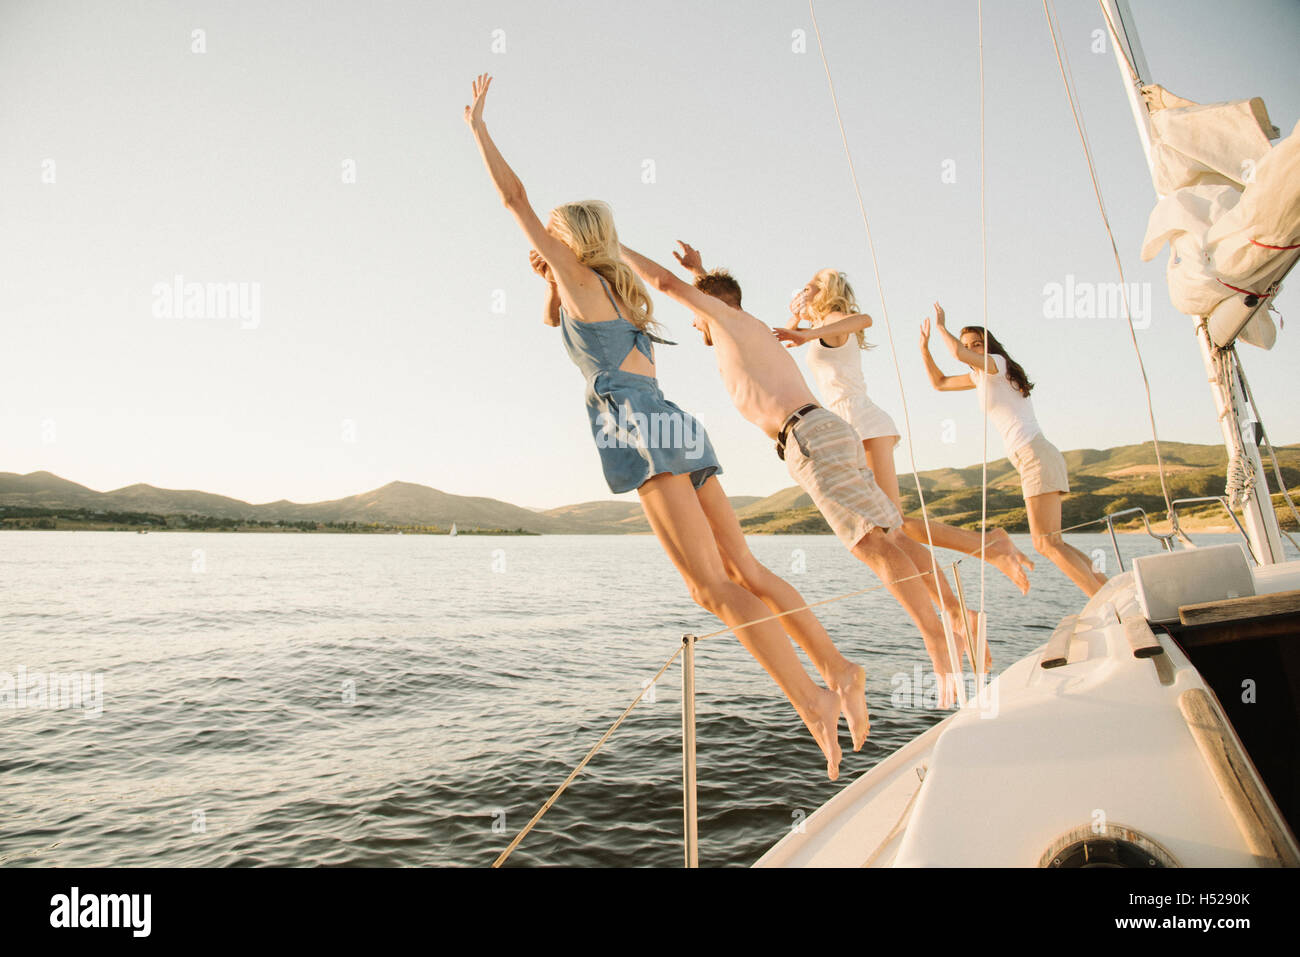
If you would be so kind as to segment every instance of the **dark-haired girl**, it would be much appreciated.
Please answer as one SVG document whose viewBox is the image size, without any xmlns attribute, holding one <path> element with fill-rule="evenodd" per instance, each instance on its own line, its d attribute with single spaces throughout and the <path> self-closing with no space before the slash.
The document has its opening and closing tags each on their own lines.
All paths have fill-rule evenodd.
<svg viewBox="0 0 1300 957">
<path fill-rule="evenodd" d="M 969 366 L 972 371 L 958 376 L 944 376 L 929 352 L 930 319 L 922 321 L 920 347 L 932 385 L 939 391 L 976 390 L 983 408 L 1002 437 L 1006 453 L 1020 475 L 1034 549 L 1062 570 L 1090 598 L 1107 580 L 1094 570 L 1089 558 L 1062 539 L 1062 496 L 1069 491 L 1067 468 L 1063 455 L 1040 431 L 1029 396 L 1033 386 L 1024 369 L 1012 359 L 991 332 L 977 325 L 962 328 L 959 339 L 946 328 L 944 310 L 935 302 L 936 325 L 952 356 Z"/>
</svg>

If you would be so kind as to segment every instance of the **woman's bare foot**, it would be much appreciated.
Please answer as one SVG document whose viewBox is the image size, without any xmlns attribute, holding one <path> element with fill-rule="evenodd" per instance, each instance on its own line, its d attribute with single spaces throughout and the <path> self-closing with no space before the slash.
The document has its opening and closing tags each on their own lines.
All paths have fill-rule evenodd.
<svg viewBox="0 0 1300 957">
<path fill-rule="evenodd" d="M 859 752 L 870 731 L 870 722 L 868 710 L 865 701 L 865 670 L 862 666 L 850 665 L 831 689 L 837 693 L 841 709 L 846 718 L 852 738 L 854 751 Z"/>
<path fill-rule="evenodd" d="M 956 701 L 955 689 L 945 666 L 935 664 L 935 673 L 937 692 L 937 705 L 940 710 L 949 710 L 955 705 Z"/>
<path fill-rule="evenodd" d="M 939 684 L 939 707 L 945 711 L 953 708 L 958 704 L 957 693 L 957 685 L 961 680 L 961 676 L 953 673 L 938 674 Z"/>
<path fill-rule="evenodd" d="M 973 651 L 977 645 L 979 612 L 971 610 L 966 611 L 966 623 L 964 628 L 959 624 L 956 610 L 944 611 L 944 619 L 951 628 L 959 659 L 971 661 L 974 672 Z M 985 651 L 985 671 L 991 668 L 992 660 L 990 651 L 986 646 Z"/>
<path fill-rule="evenodd" d="M 978 611 L 968 610 L 967 615 L 968 622 L 969 648 L 974 648 L 978 654 L 979 616 Z M 987 674 L 991 671 L 993 663 L 991 650 L 986 641 L 984 652 L 984 662 L 983 673 Z"/>
<path fill-rule="evenodd" d="M 986 553 L 987 561 L 1009 578 L 1021 591 L 1023 595 L 1028 595 L 1030 584 L 1025 569 L 1033 570 L 1035 564 L 1016 547 L 1005 529 L 997 528 L 989 532 Z"/>
<path fill-rule="evenodd" d="M 832 691 L 818 688 L 812 712 L 806 714 L 800 711 L 800 716 L 826 757 L 828 778 L 832 781 L 838 779 L 839 767 L 842 756 L 842 751 L 838 742 L 838 723 L 840 711 L 840 697 Z"/>
</svg>

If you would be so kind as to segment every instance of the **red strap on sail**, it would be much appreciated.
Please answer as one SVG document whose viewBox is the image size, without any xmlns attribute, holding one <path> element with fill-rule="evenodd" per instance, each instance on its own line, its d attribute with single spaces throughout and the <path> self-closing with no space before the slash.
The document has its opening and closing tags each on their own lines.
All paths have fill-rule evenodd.
<svg viewBox="0 0 1300 957">
<path fill-rule="evenodd" d="M 1216 279 L 1216 281 L 1233 291 L 1248 296 L 1253 296 L 1263 299 L 1270 297 L 1270 293 L 1260 293 L 1252 290 L 1240 288 L 1225 282 L 1221 279 Z"/>
<path fill-rule="evenodd" d="M 1250 243 L 1258 247 L 1273 250 L 1285 251 L 1286 250 L 1300 249 L 1300 244 L 1284 245 L 1273 245 L 1262 243 L 1252 239 Z"/>
</svg>

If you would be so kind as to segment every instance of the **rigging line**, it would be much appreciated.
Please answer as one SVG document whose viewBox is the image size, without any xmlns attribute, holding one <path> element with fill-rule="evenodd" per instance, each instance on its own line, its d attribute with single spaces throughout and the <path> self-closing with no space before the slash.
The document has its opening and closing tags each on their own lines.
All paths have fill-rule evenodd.
<svg viewBox="0 0 1300 957">
<path fill-rule="evenodd" d="M 701 641 L 752 626 L 774 620 L 823 605 L 883 589 L 889 586 L 926 577 L 930 572 L 921 571 L 914 575 L 877 584 L 837 596 L 805 604 L 805 605 L 746 622 L 736 626 L 728 626 L 708 634 L 697 636 L 697 641 Z M 960 559 L 952 564 L 960 564 Z"/>
<path fill-rule="evenodd" d="M 1129 42 L 1126 30 L 1122 38 L 1119 31 L 1111 18 L 1109 10 L 1103 1 L 1100 5 L 1104 17 L 1110 30 L 1113 41 L 1121 54 L 1129 71 L 1131 81 L 1139 87 L 1142 83 L 1142 79 L 1129 55 Z"/>
<path fill-rule="evenodd" d="M 982 334 L 983 348 L 987 353 L 988 285 L 988 258 L 986 216 L 985 109 L 984 32 L 983 5 L 981 0 L 977 6 L 979 59 L 980 195 L 980 220 L 982 263 L 982 291 L 983 297 Z M 987 512 L 988 498 L 988 407 L 991 390 L 985 380 L 983 409 L 981 522 L 980 543 L 980 614 L 985 612 Z M 983 374 L 987 376 L 987 362 Z M 975 644 L 980 643 L 977 635 Z"/>
<path fill-rule="evenodd" d="M 653 686 L 680 654 L 683 646 L 679 646 L 673 654 L 646 684 L 623 713 L 616 720 L 575 768 L 493 863 L 492 867 L 499 867 L 575 779 L 578 774 L 595 755 L 641 699 L 649 688 Z M 915 575 L 857 590 L 734 626 L 730 626 L 695 638 L 696 642 L 706 639 L 823 605 L 885 588 L 889 585 L 923 577 L 928 573 L 920 572 Z M 959 687 L 964 688 L 964 682 L 959 682 Z M 960 563 L 960 559 L 953 563 L 954 566 Z"/>
<path fill-rule="evenodd" d="M 888 845 L 902 829 L 919 795 L 924 779 L 923 777 L 909 799 L 895 824 L 873 851 L 860 866 L 864 868 L 870 868 Z"/>
<path fill-rule="evenodd" d="M 1163 497 L 1167 508 L 1167 515 L 1180 537 L 1186 538 L 1178 528 L 1172 505 L 1154 414 L 1150 383 L 1132 320 L 1126 281 L 1117 243 L 1110 224 L 1081 116 L 1081 106 L 1076 106 L 1076 100 L 1057 36 L 1057 29 L 1054 17 L 1054 6 L 1050 6 L 1051 0 L 1042 0 L 1044 10 L 1061 76 L 1076 128 L 1079 134 L 1093 187 L 1119 275 L 1125 315 L 1143 382 L 1146 402 Z"/>
<path fill-rule="evenodd" d="M 929 548 L 931 566 L 940 607 L 948 650 L 954 673 L 961 673 L 961 659 L 955 646 L 955 639 L 939 581 L 939 573 L 925 497 L 919 478 L 910 423 L 910 416 L 891 323 L 885 299 L 876 249 L 838 103 L 838 100 L 815 11 L 814 0 L 809 0 L 809 10 L 835 113 L 860 213 L 864 225 L 875 276 L 877 290 L 899 388 L 908 442 L 908 454 L 916 486 Z M 958 698 L 963 706 L 965 702 L 964 682 L 958 682 Z M 963 628 L 969 631 L 969 622 L 962 622 Z"/>
<path fill-rule="evenodd" d="M 1242 385 L 1246 399 L 1254 415 L 1255 421 L 1259 423 L 1261 443 L 1268 450 L 1280 491 L 1299 527 L 1300 527 L 1300 512 L 1292 499 L 1278 461 L 1275 450 L 1262 423 L 1262 418 L 1244 371 L 1244 367 L 1235 348 L 1231 350 L 1238 377 Z M 1299 550 L 1300 545 L 1278 521 L 1278 530 Z M 1267 491 L 1267 479 L 1265 475 L 1265 487 Z M 1270 494 L 1268 505 L 1272 507 Z"/>
<path fill-rule="evenodd" d="M 682 652 L 684 645 L 679 645 L 677 649 L 656 674 L 642 689 L 630 704 L 568 776 L 492 864 L 493 868 L 500 867 L 525 837 L 595 755 L 617 728 L 636 706 L 649 688 L 653 687 L 655 683 Z"/>
</svg>

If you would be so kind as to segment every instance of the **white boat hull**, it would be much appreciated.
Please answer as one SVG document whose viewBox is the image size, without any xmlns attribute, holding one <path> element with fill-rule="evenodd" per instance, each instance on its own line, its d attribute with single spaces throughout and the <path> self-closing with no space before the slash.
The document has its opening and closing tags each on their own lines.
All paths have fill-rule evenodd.
<svg viewBox="0 0 1300 957">
<path fill-rule="evenodd" d="M 856 780 L 765 854 L 755 866 L 1038 867 L 1052 862 L 1044 857 L 1068 832 L 1136 831 L 1168 852 L 1171 864 L 1196 867 L 1247 867 L 1270 864 L 1249 841 L 1193 733 L 1179 701 L 1188 690 L 1214 694 L 1175 642 L 1165 635 L 1155 657 L 1135 658 L 1132 641 L 1135 629 L 1154 640 L 1138 602 L 1132 572 L 1113 578 L 1081 611 L 1064 666 L 1044 669 L 1042 648 L 1011 666 L 991 683 L 982 701 L 972 701 Z M 1274 575 L 1300 577 L 1300 569 L 1279 570 Z"/>
</svg>

